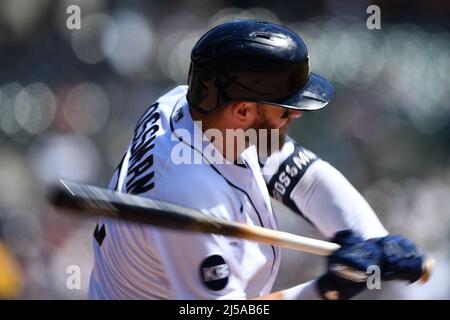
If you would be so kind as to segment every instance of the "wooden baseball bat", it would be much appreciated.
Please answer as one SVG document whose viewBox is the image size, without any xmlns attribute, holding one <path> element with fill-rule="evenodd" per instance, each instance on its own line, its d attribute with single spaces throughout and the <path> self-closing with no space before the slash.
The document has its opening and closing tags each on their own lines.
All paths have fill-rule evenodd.
<svg viewBox="0 0 450 320">
<path fill-rule="evenodd" d="M 199 210 L 188 208 L 170 203 L 104 189 L 67 180 L 60 180 L 59 184 L 53 186 L 49 193 L 49 202 L 58 208 L 69 209 L 69 212 L 96 217 L 102 217 L 118 219 L 172 229 L 216 234 L 256 241 L 267 244 L 324 256 L 330 255 L 336 250 L 340 248 L 339 244 L 296 235 L 289 233 L 241 223 L 233 222 L 205 215 Z M 426 282 L 430 275 L 434 261 L 427 259 L 424 264 L 421 281 Z"/>
</svg>

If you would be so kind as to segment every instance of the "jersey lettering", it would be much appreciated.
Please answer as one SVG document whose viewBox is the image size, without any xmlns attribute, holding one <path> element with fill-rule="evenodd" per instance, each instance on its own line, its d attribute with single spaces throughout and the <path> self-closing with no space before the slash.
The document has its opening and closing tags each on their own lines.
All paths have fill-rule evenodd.
<svg viewBox="0 0 450 320">
<path fill-rule="evenodd" d="M 159 126 L 157 122 L 160 118 L 160 115 L 158 111 L 158 103 L 154 103 L 149 108 L 143 117 L 139 121 L 135 131 L 135 135 L 130 150 L 130 164 L 127 174 L 129 178 L 126 184 L 127 191 L 132 194 L 139 194 L 144 193 L 154 188 L 154 182 L 152 181 L 154 177 L 154 171 L 150 171 L 154 163 L 153 154 L 149 152 L 154 148 L 155 144 L 156 134 L 159 130 Z"/>
<path fill-rule="evenodd" d="M 315 154 L 299 145 L 296 143 L 294 151 L 280 166 L 277 173 L 272 177 L 268 185 L 268 189 L 271 196 L 289 207 L 296 212 L 299 212 L 290 197 L 290 193 L 305 173 L 310 165 L 319 158 Z"/>
</svg>

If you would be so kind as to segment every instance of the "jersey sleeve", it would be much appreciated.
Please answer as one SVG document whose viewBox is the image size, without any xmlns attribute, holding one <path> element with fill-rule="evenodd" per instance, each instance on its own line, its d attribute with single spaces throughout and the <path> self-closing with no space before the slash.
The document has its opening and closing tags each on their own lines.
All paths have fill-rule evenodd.
<svg viewBox="0 0 450 320">
<path fill-rule="evenodd" d="M 242 256 L 241 247 L 238 239 L 217 235 L 201 233 L 187 232 L 157 228 L 151 228 L 149 235 L 153 244 L 159 253 L 162 264 L 169 281 L 173 299 L 247 299 L 245 289 L 247 278 L 242 266 Z M 211 190 L 213 184 L 200 179 L 190 172 L 185 172 L 185 175 L 175 179 L 169 175 L 162 179 L 151 197 L 157 199 L 188 207 L 197 208 L 206 215 L 228 220 L 232 220 L 232 216 L 239 211 L 239 207 L 234 203 L 234 199 L 225 192 L 221 192 L 220 186 L 214 186 L 220 190 Z"/>
<path fill-rule="evenodd" d="M 387 232 L 370 206 L 364 198 L 340 172 L 327 162 L 322 160 L 313 153 L 292 140 L 288 140 L 280 151 L 269 158 L 265 166 L 269 166 L 273 174 L 266 174 L 265 178 L 271 195 L 311 222 L 325 237 L 330 238 L 337 232 L 346 229 L 350 229 L 359 234 L 364 238 L 370 238 L 384 236 Z"/>
</svg>

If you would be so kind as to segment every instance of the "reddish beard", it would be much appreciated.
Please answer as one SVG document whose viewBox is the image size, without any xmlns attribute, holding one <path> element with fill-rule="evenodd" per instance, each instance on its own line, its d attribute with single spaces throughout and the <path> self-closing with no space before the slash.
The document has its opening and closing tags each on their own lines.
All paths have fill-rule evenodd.
<svg viewBox="0 0 450 320">
<path fill-rule="evenodd" d="M 251 127 L 258 131 L 257 138 L 257 144 L 256 146 L 259 154 L 264 158 L 281 149 L 285 142 L 286 138 L 287 128 L 290 121 L 287 122 L 283 127 L 279 128 L 274 127 L 272 123 L 267 118 L 262 110 L 258 118 L 253 123 Z M 260 141 L 261 137 L 266 137 L 258 132 L 262 129 L 267 130 L 266 141 Z M 272 136 L 279 140 L 277 141 L 272 141 Z M 276 130 L 279 132 L 272 134 L 272 130 Z M 266 150 L 262 150 L 263 146 L 267 146 Z"/>
</svg>

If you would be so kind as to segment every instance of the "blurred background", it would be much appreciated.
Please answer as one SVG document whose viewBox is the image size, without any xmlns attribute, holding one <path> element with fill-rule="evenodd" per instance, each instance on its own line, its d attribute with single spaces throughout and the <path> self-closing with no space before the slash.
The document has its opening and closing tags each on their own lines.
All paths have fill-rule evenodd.
<svg viewBox="0 0 450 320">
<path fill-rule="evenodd" d="M 300 34 L 309 48 L 312 70 L 327 76 L 335 85 L 336 97 L 329 107 L 317 112 L 306 114 L 291 127 L 290 135 L 335 166 L 362 192 L 390 232 L 402 234 L 414 240 L 438 262 L 434 274 L 427 285 L 394 283 L 382 283 L 382 290 L 368 291 L 359 297 L 370 299 L 450 299 L 450 103 L 450 1 L 330 1 L 177 0 L 128 1 L 84 0 L 57 1 L 43 0 L 0 0 L 0 298 L 25 299 L 85 299 L 93 257 L 91 243 L 95 222 L 56 214 L 45 201 L 43 185 L 59 177 L 65 177 L 105 187 L 128 143 L 139 115 L 161 94 L 178 84 L 186 84 L 191 47 L 200 36 L 214 25 L 236 18 L 257 18 L 284 24 Z M 275 290 L 319 276 L 324 269 L 325 259 L 308 254 L 286 251 Z M 283 230 L 320 238 L 319 234 L 301 218 L 276 205 Z M 381 10 L 381 29 L 369 30 L 366 24 L 368 5 L 377 4 Z M 81 10 L 81 30 L 67 29 L 67 6 L 77 4 Z M 81 271 L 81 289 L 69 289 L 66 284 L 73 265 Z"/>
</svg>

